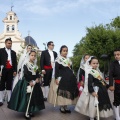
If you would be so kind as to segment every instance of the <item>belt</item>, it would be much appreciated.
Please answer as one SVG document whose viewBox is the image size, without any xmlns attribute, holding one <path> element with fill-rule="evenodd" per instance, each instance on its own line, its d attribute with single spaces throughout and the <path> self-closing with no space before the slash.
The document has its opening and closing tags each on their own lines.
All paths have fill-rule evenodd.
<svg viewBox="0 0 120 120">
<path fill-rule="evenodd" d="M 11 65 L 9 60 L 8 59 L 6 66 L 7 70 L 8 69 L 12 68 L 12 65 Z"/>
<path fill-rule="evenodd" d="M 51 64 L 50 66 L 44 66 L 44 69 L 52 69 L 52 68 Z"/>
<path fill-rule="evenodd" d="M 115 83 L 120 84 L 120 80 L 115 80 Z"/>
</svg>

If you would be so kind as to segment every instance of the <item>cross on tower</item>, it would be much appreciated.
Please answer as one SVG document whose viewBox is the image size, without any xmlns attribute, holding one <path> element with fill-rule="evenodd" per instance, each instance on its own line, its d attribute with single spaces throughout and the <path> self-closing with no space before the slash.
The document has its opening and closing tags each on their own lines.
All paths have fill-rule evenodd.
<svg viewBox="0 0 120 120">
<path fill-rule="evenodd" d="M 12 12 L 12 8 L 15 6 L 11 6 L 11 10 Z"/>
<path fill-rule="evenodd" d="M 28 37 L 30 35 L 30 31 L 28 31 Z"/>
<path fill-rule="evenodd" d="M 11 12 L 13 7 L 14 7 L 13 4 L 12 0 L 11 1 Z"/>
<path fill-rule="evenodd" d="M 30 31 L 28 31 L 29 43 L 30 45 Z"/>
</svg>

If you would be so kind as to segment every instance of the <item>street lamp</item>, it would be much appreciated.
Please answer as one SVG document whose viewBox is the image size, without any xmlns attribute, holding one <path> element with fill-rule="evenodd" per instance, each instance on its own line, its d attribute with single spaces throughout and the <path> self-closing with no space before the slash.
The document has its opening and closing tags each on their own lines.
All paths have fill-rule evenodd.
<svg viewBox="0 0 120 120">
<path fill-rule="evenodd" d="M 43 43 L 44 47 L 45 45 L 45 51 L 47 48 L 46 47 L 46 43 Z"/>
<path fill-rule="evenodd" d="M 107 54 L 103 54 L 102 53 L 101 58 L 104 62 L 104 78 L 106 78 L 105 73 L 105 61 L 107 61 L 109 57 Z M 109 69 L 109 64 L 108 67 Z"/>
</svg>

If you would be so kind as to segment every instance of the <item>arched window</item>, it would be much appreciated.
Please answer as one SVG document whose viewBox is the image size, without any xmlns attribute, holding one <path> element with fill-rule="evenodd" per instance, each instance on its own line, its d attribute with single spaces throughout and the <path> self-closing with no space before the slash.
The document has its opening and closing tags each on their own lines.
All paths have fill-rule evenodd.
<svg viewBox="0 0 120 120">
<path fill-rule="evenodd" d="M 7 25 L 7 31 L 9 31 L 9 25 Z"/>
<path fill-rule="evenodd" d="M 12 31 L 16 30 L 15 29 L 13 24 L 12 27 Z"/>
<path fill-rule="evenodd" d="M 12 16 L 10 16 L 10 20 L 12 20 Z"/>
</svg>

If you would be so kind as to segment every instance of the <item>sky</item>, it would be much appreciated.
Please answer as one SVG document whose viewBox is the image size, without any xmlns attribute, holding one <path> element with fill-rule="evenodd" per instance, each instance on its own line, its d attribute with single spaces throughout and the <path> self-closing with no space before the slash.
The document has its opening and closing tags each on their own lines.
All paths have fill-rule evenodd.
<svg viewBox="0 0 120 120">
<path fill-rule="evenodd" d="M 69 56 L 72 56 L 72 52 L 76 43 L 78 43 L 81 39 L 83 37 L 86 35 L 86 27 L 90 27 L 96 25 L 110 23 L 112 19 L 120 15 L 120 0 L 0 0 L 0 33 L 4 32 L 3 31 L 4 25 L 2 21 L 6 16 L 6 12 L 10 11 L 11 6 L 11 2 L 14 5 L 13 10 L 17 15 L 20 21 L 18 25 L 19 30 L 22 34 L 23 39 L 24 38 L 28 35 L 28 31 L 30 31 L 30 36 L 31 36 L 35 39 L 40 50 L 44 50 L 45 47 L 44 47 L 43 43 L 47 43 L 49 41 L 53 41 L 55 45 L 54 51 L 59 52 L 60 47 L 63 45 L 67 45 L 69 50 Z"/>
</svg>

